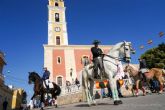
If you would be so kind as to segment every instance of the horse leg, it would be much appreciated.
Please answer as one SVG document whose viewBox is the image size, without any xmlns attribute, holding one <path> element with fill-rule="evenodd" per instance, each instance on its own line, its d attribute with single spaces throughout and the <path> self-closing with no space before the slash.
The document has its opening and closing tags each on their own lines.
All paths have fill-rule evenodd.
<svg viewBox="0 0 165 110">
<path fill-rule="evenodd" d="M 54 105 L 56 109 L 58 107 L 57 104 L 57 96 L 54 95 L 56 94 L 52 94 L 52 97 L 54 101 Z"/>
<path fill-rule="evenodd" d="M 44 110 L 44 94 L 41 94 L 41 98 L 40 103 L 41 101 L 41 106 L 40 110 Z"/>
<path fill-rule="evenodd" d="M 84 88 L 86 96 L 86 99 L 89 106 L 91 106 L 91 103 L 89 98 L 90 94 L 88 88 L 88 82 L 86 81 L 84 81 Z"/>
<path fill-rule="evenodd" d="M 90 96 L 92 97 L 90 97 L 93 104 L 96 105 L 97 105 L 94 97 L 93 94 L 94 81 L 92 79 L 90 82 Z"/>
<path fill-rule="evenodd" d="M 54 97 L 55 104 L 55 108 L 57 108 L 58 107 L 57 102 L 57 96 Z"/>
<path fill-rule="evenodd" d="M 135 91 L 136 98 L 138 96 L 139 90 L 138 92 L 139 88 L 139 84 L 140 80 L 137 80 L 136 83 L 136 93 Z"/>
<path fill-rule="evenodd" d="M 162 77 L 158 77 L 160 78 L 158 80 L 160 85 L 160 89 L 159 93 L 161 94 L 163 91 L 163 82 Z"/>
<path fill-rule="evenodd" d="M 112 78 L 109 80 L 110 84 L 110 85 L 112 89 L 112 96 L 114 101 L 114 105 L 122 104 L 122 102 L 119 98 L 117 89 L 116 80 L 117 79 Z"/>
<path fill-rule="evenodd" d="M 142 90 L 143 94 L 144 97 L 146 95 L 146 91 L 145 91 L 144 87 L 139 88 Z"/>
</svg>

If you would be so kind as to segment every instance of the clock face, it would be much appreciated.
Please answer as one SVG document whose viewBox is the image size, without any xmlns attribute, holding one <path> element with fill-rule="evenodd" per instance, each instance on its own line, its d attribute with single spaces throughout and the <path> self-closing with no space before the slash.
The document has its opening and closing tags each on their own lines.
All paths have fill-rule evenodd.
<svg viewBox="0 0 165 110">
<path fill-rule="evenodd" d="M 55 31 L 58 32 L 62 31 L 61 30 L 60 27 L 55 27 Z"/>
</svg>

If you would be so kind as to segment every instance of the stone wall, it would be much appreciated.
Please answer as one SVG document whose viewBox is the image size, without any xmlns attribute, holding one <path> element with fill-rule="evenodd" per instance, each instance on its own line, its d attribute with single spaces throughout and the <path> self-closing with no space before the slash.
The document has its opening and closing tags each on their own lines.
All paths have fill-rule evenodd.
<svg viewBox="0 0 165 110">
<path fill-rule="evenodd" d="M 62 96 L 59 96 L 57 102 L 58 100 L 58 105 L 63 105 L 75 103 L 85 101 L 85 96 L 84 92 L 80 91 L 76 93 L 73 93 Z"/>
</svg>

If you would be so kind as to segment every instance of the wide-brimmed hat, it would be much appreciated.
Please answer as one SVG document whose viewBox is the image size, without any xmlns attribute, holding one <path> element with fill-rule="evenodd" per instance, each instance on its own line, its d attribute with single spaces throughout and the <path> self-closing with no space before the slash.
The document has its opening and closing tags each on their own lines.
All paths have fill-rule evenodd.
<svg viewBox="0 0 165 110">
<path fill-rule="evenodd" d="M 92 44 L 97 44 L 102 43 L 98 40 L 94 40 Z"/>
</svg>

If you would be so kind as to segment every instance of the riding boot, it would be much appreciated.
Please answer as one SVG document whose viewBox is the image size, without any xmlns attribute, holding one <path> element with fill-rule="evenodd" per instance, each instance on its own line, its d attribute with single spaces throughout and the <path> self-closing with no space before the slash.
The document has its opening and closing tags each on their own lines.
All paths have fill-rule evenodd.
<svg viewBox="0 0 165 110">
<path fill-rule="evenodd" d="M 46 89 L 47 87 L 47 94 L 49 91 L 49 86 L 47 84 Z"/>
<path fill-rule="evenodd" d="M 98 79 L 98 69 L 94 69 L 94 78 L 97 79 Z"/>
</svg>

